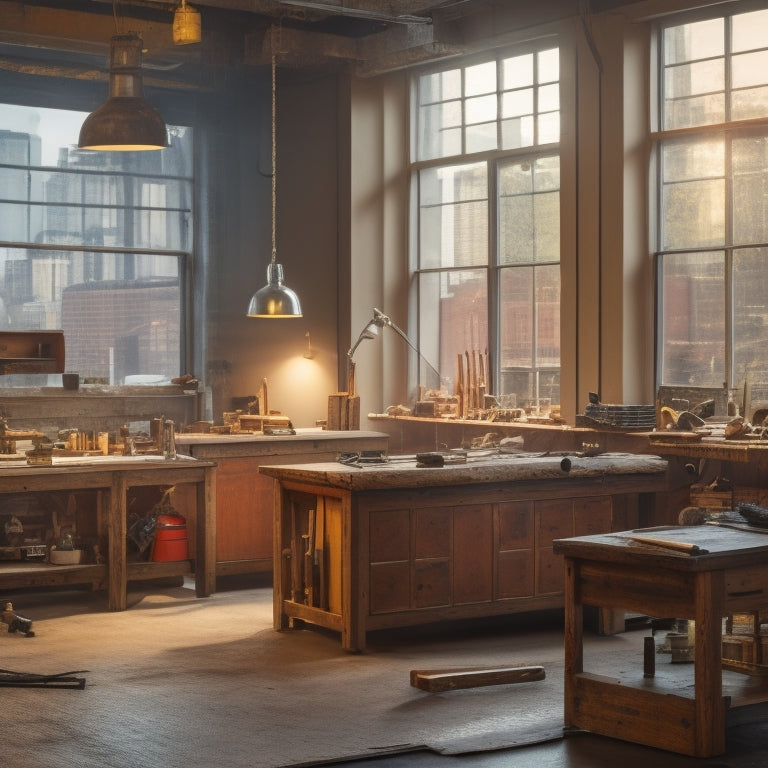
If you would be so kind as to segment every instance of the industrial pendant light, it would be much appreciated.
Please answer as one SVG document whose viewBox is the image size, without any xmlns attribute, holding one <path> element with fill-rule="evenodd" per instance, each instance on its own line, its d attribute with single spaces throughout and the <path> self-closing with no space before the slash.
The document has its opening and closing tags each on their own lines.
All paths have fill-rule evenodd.
<svg viewBox="0 0 768 768">
<path fill-rule="evenodd" d="M 109 70 L 109 97 L 106 102 L 87 117 L 81 128 L 78 145 L 80 149 L 107 151 L 136 151 L 161 149 L 168 146 L 167 130 L 164 120 L 156 110 L 144 100 L 141 70 L 143 41 L 136 33 L 114 35 L 110 41 Z"/>
<path fill-rule="evenodd" d="M 271 154 L 272 166 L 271 189 L 271 236 L 272 240 L 271 259 L 267 269 L 267 285 L 252 295 L 246 316 L 260 318 L 279 318 L 302 317 L 302 312 L 299 299 L 296 293 L 283 283 L 283 268 L 281 264 L 276 263 L 276 124 L 276 63 L 274 41 L 272 39 L 271 70 Z"/>
<path fill-rule="evenodd" d="M 183 45 L 201 42 L 201 16 L 198 10 L 192 6 L 187 4 L 186 0 L 181 0 L 181 2 L 175 10 L 173 18 L 172 31 L 173 41 L 175 45 Z"/>
</svg>

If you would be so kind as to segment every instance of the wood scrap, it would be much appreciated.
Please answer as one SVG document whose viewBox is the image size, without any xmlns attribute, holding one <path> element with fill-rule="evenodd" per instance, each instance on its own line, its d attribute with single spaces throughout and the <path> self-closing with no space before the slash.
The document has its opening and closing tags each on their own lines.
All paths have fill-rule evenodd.
<svg viewBox="0 0 768 768">
<path fill-rule="evenodd" d="M 410 685 L 429 692 L 440 692 L 459 689 L 538 681 L 545 679 L 545 669 L 541 666 L 511 666 L 507 667 L 470 667 L 424 670 L 411 670 L 410 675 Z"/>
</svg>

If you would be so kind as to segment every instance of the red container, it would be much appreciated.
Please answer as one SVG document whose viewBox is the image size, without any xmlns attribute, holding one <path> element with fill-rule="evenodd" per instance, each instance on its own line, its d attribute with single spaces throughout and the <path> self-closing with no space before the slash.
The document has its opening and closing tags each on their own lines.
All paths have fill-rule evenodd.
<svg viewBox="0 0 768 768">
<path fill-rule="evenodd" d="M 151 560 L 155 562 L 166 562 L 186 560 L 189 556 L 186 522 L 185 518 L 179 515 L 167 514 L 162 514 L 157 517 L 154 542 L 152 552 Z"/>
</svg>

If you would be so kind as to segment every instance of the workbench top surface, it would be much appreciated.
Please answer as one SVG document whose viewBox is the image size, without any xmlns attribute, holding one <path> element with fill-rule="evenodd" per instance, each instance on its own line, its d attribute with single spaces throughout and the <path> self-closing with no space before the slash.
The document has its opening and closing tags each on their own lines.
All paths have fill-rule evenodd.
<svg viewBox="0 0 768 768">
<path fill-rule="evenodd" d="M 269 443 L 284 442 L 291 443 L 311 441 L 320 443 L 346 441 L 358 441 L 376 438 L 385 439 L 389 436 L 385 433 L 373 431 L 331 431 L 311 429 L 297 429 L 295 435 L 266 435 L 258 433 L 219 434 L 207 433 L 185 433 L 175 434 L 176 445 L 205 445 L 251 443 Z"/>
<path fill-rule="evenodd" d="M 764 562 L 768 551 L 768 528 L 760 529 L 751 526 L 706 524 L 689 526 L 666 526 L 554 540 L 553 546 L 555 553 L 586 560 L 621 562 L 628 564 L 647 561 L 649 567 L 659 564 L 678 570 L 703 571 L 724 567 L 723 561 L 734 559 L 743 565 L 745 559 Z M 698 554 L 672 548 L 672 543 L 696 547 Z M 659 546 L 649 543 L 651 539 L 661 540 Z"/>
<path fill-rule="evenodd" d="M 315 484 L 355 491 L 397 488 L 406 488 L 494 483 L 511 481 L 572 479 L 641 474 L 664 475 L 669 463 L 658 456 L 630 454 L 604 454 L 595 457 L 563 456 L 548 456 L 525 454 L 484 454 L 480 456 L 469 456 L 466 463 L 448 464 L 442 467 L 417 467 L 415 457 L 395 456 L 385 463 L 348 466 L 338 462 L 262 466 L 259 471 L 279 480 Z"/>
</svg>

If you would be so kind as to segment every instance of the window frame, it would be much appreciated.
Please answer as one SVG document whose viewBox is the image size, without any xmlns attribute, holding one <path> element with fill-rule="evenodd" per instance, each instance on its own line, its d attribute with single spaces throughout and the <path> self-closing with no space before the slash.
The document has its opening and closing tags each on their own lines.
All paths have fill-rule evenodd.
<svg viewBox="0 0 768 768">
<path fill-rule="evenodd" d="M 198 186 L 197 149 L 201 145 L 197 116 L 197 99 L 183 89 L 179 91 L 149 87 L 145 84 L 145 96 L 149 102 L 157 105 L 168 125 L 188 126 L 193 130 L 193 146 L 188 180 L 190 187 L 190 209 L 184 208 L 190 220 L 186 228 L 188 248 L 174 248 L 166 249 L 153 247 L 59 243 L 33 243 L 6 241 L 0 243 L 3 247 L 76 253 L 122 254 L 139 258 L 145 255 L 175 258 L 178 266 L 179 324 L 178 368 L 181 373 L 192 368 L 192 323 L 194 319 L 191 305 L 192 281 L 199 244 L 200 225 L 197 213 Z M 32 76 L 10 72 L 0 84 L 0 103 L 32 108 L 73 110 L 88 113 L 100 105 L 107 96 L 108 83 L 76 80 L 48 75 Z M 21 391 L 37 378 L 6 376 L 0 384 L 4 387 Z M 115 170 L 104 172 L 133 178 L 150 177 L 155 174 L 140 171 L 136 173 Z M 40 165 L 31 169 L 73 171 Z M 147 209 L 140 200 L 132 209 Z M 174 180 L 187 177 L 168 176 Z M 49 203 L 40 203 L 42 208 Z"/>
<path fill-rule="evenodd" d="M 560 248 L 557 261 L 534 261 L 517 264 L 503 262 L 500 255 L 499 212 L 499 169 L 503 164 L 526 161 L 534 163 L 540 158 L 556 156 L 560 164 L 560 179 L 559 194 L 561 217 L 563 202 L 562 162 L 565 149 L 562 136 L 564 105 L 562 90 L 565 80 L 562 70 L 563 58 L 568 49 L 558 34 L 545 36 L 446 63 L 442 62 L 415 70 L 410 80 L 410 151 L 408 162 L 410 182 L 409 291 L 409 327 L 414 329 L 420 355 L 424 352 L 421 325 L 422 299 L 418 284 L 423 275 L 479 270 L 485 271 L 486 275 L 489 364 L 488 379 L 488 392 L 500 392 L 501 376 L 500 363 L 501 275 L 504 270 L 546 267 L 556 264 L 560 267 L 560 281 L 562 287 L 562 226 L 560 226 Z M 499 71 L 501 61 L 507 58 L 554 49 L 558 51 L 560 74 L 557 82 L 560 95 L 558 114 L 561 127 L 558 141 L 544 144 L 535 143 L 515 148 L 486 150 L 474 153 L 417 159 L 417 143 L 419 139 L 418 108 L 418 77 L 458 67 L 464 68 L 494 60 Z M 464 265 L 445 267 L 420 267 L 419 262 L 420 217 L 419 178 L 422 171 L 440 167 L 484 162 L 487 170 L 488 231 L 487 258 L 484 265 Z M 409 391 L 416 391 L 423 382 L 419 374 L 421 366 L 416 354 L 409 357 L 408 376 Z M 563 360 L 561 352 L 557 375 L 559 379 L 558 390 L 562 391 Z M 532 371 L 537 370 L 535 340 L 532 349 Z M 497 134 L 500 142 L 503 118 L 499 109 Z M 454 379 L 453 372 L 441 371 L 443 378 Z M 433 361 L 428 354 L 423 354 L 431 369 Z M 497 83 L 497 98 L 503 95 L 502 87 Z M 562 330 L 558 329 L 561 346 L 563 341 Z M 462 120 L 462 128 L 468 124 Z M 462 149 L 466 143 L 462 137 Z"/>
<path fill-rule="evenodd" d="M 684 385 L 666 380 L 664 366 L 666 345 L 664 315 L 665 311 L 664 270 L 666 258 L 701 253 L 722 253 L 724 274 L 722 291 L 724 319 L 723 346 L 723 387 L 732 388 L 743 382 L 735 357 L 735 309 L 733 265 L 735 252 L 742 250 L 768 249 L 768 242 L 736 242 L 734 238 L 734 184 L 736 180 L 732 162 L 733 144 L 746 137 L 757 136 L 768 140 L 768 116 L 732 120 L 730 116 L 731 104 L 730 95 L 735 89 L 730 78 L 732 50 L 730 46 L 730 24 L 733 17 L 766 9 L 765 3 L 747 2 L 730 14 L 710 8 L 679 13 L 659 21 L 653 26 L 652 49 L 651 105 L 654 117 L 650 132 L 651 148 L 651 203 L 654 214 L 650 235 L 653 249 L 656 301 L 655 334 L 655 372 L 656 391 L 661 387 L 679 387 Z M 725 155 L 724 163 L 723 236 L 721 243 L 706 245 L 693 243 L 683 247 L 664 248 L 664 173 L 663 150 L 677 142 L 700 139 L 707 136 L 722 137 Z M 663 39 L 665 30 L 671 27 L 706 21 L 724 18 L 724 122 L 665 128 L 664 48 Z M 694 387 L 703 385 L 700 381 L 689 383 Z"/>
</svg>

